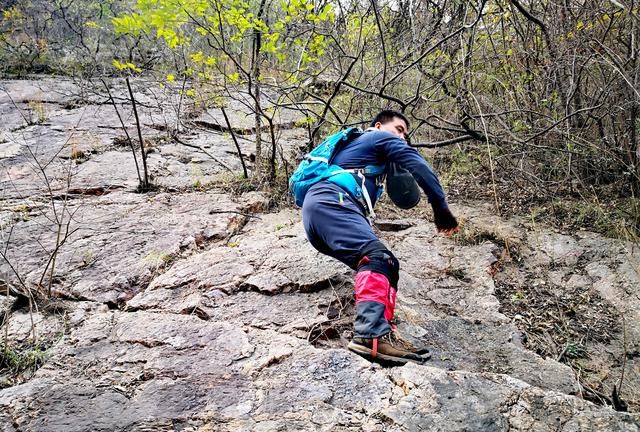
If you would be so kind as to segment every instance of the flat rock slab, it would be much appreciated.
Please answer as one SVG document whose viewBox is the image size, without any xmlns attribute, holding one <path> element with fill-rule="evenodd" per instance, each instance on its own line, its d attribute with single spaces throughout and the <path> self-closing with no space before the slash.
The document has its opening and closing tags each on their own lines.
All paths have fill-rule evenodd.
<svg viewBox="0 0 640 432">
<path fill-rule="evenodd" d="M 224 239 L 238 228 L 242 216 L 234 213 L 241 205 L 232 201 L 225 195 L 208 194 L 199 192 L 175 196 L 168 194 L 145 195 L 115 192 L 87 202 L 70 202 L 69 214 L 73 214 L 70 227 L 78 230 L 68 239 L 66 247 L 61 248 L 57 258 L 56 271 L 63 278 L 63 283 L 53 285 L 58 296 L 92 300 L 115 304 L 125 301 L 147 286 L 156 277 L 163 273 L 175 258 L 207 244 Z M 14 225 L 13 236 L 7 254 L 26 281 L 39 282 L 49 258 L 49 251 L 55 247 L 56 227 L 50 223 L 51 213 L 46 207 L 40 215 Z M 230 212 L 209 214 L 214 202 Z M 11 269 L 0 265 L 0 270 L 11 275 Z"/>
<path fill-rule="evenodd" d="M 463 372 L 446 372 L 438 369 L 409 365 L 391 372 L 392 379 L 399 387 L 399 400 L 383 413 L 405 430 L 460 431 L 464 430 L 501 431 L 513 430 L 568 431 L 636 431 L 640 426 L 632 415 L 623 414 L 610 418 L 606 408 L 595 408 L 591 404 L 558 393 L 544 392 L 505 375 L 483 374 L 471 374 Z"/>
<path fill-rule="evenodd" d="M 0 405 L 6 418 L 19 430 L 48 431 L 124 430 L 131 431 L 181 424 L 185 430 L 383 430 L 406 431 L 422 430 L 459 431 L 464 430 L 639 431 L 637 419 L 628 414 L 617 413 L 559 393 L 547 392 L 505 375 L 487 373 L 447 372 L 438 368 L 414 365 L 391 369 L 382 369 L 344 350 L 318 350 L 299 340 L 268 331 L 252 330 L 248 333 L 227 324 L 200 323 L 189 317 L 167 319 L 142 313 L 108 313 L 106 319 L 114 324 L 102 326 L 103 343 L 95 341 L 96 329 L 85 335 L 79 329 L 75 345 L 59 346 L 50 362 L 65 363 L 68 367 L 66 375 L 55 369 L 43 368 L 29 383 L 0 391 Z M 91 336 L 95 342 L 88 345 L 84 336 Z M 82 378 L 71 376 L 82 369 Z"/>
<path fill-rule="evenodd" d="M 0 125 L 0 186 L 5 192 L 3 198 L 21 199 L 46 197 L 51 189 L 56 194 L 66 193 L 70 177 L 73 190 L 126 188 L 131 190 L 137 186 L 138 176 L 131 146 L 136 149 L 138 170 L 143 171 L 137 127 L 128 92 L 123 80 L 108 80 L 117 106 L 113 106 L 101 82 L 75 82 L 70 80 L 45 78 L 37 81 L 1 81 L 0 111 L 3 121 Z M 213 130 L 193 124 L 189 127 L 180 127 L 179 139 L 188 145 L 180 144 L 171 137 L 174 131 L 188 120 L 187 111 L 195 108 L 186 100 L 177 100 L 174 92 L 142 79 L 133 79 L 132 86 L 136 98 L 141 132 L 148 157 L 148 173 L 154 185 L 170 189 L 202 189 L 219 180 L 221 173 L 233 177 L 240 171 L 241 165 L 234 142 L 229 134 L 225 133 L 226 123 L 222 123 L 223 130 Z M 296 143 L 305 137 L 304 129 L 294 129 L 294 120 L 300 117 L 295 111 L 285 111 L 276 123 L 287 127 L 278 131 L 285 141 Z M 242 102 L 234 101 L 228 112 L 232 126 L 237 129 L 251 127 L 253 116 L 246 113 Z M 246 165 L 251 169 L 250 155 L 255 152 L 252 139 L 240 135 L 239 142 Z M 220 109 L 194 115 L 218 125 L 221 114 Z M 44 182 L 38 166 L 45 167 L 48 180 Z M 182 108 L 182 121 L 177 121 L 178 105 Z"/>
<path fill-rule="evenodd" d="M 294 224 L 290 211 L 274 215 L 266 214 L 257 219 L 252 217 L 245 229 L 250 234 L 239 234 L 232 242 L 189 257 L 182 260 L 153 281 L 149 286 L 148 293 L 158 289 L 170 289 L 187 285 L 195 286 L 205 290 L 218 289 L 229 292 L 240 290 L 253 290 L 271 294 L 294 291 L 310 292 L 330 288 L 332 283 L 338 284 L 342 282 L 348 269 L 331 259 L 323 256 L 307 246 L 301 225 L 297 220 Z"/>
</svg>

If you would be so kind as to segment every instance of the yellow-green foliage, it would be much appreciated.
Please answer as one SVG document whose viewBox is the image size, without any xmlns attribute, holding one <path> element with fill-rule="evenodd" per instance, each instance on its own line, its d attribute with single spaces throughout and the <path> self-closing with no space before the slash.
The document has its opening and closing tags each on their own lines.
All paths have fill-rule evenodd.
<svg viewBox="0 0 640 432">
<path fill-rule="evenodd" d="M 192 185 L 195 189 L 202 190 L 204 185 L 203 184 L 203 172 L 200 166 L 196 165 L 197 164 L 192 164 L 191 167 L 191 173 Z"/>
<path fill-rule="evenodd" d="M 162 268 L 172 262 L 174 258 L 171 254 L 164 251 L 158 251 L 153 249 L 144 257 L 143 261 L 147 263 L 152 267 L 156 269 Z"/>
<path fill-rule="evenodd" d="M 38 124 L 46 122 L 48 119 L 48 114 L 45 106 L 43 102 L 34 100 L 35 101 L 29 101 L 28 104 L 29 108 L 33 114 L 30 122 L 34 124 Z"/>
<path fill-rule="evenodd" d="M 16 20 L 22 17 L 23 15 L 21 11 L 15 6 L 12 7 L 6 10 L 2 11 L 2 16 L 3 20 L 9 21 L 10 20 Z"/>
<path fill-rule="evenodd" d="M 11 348 L 2 344 L 0 347 L 0 369 L 6 369 L 15 375 L 27 372 L 32 372 L 39 368 L 46 361 L 47 355 L 46 350 L 38 346 L 32 347 L 21 351 L 16 349 Z"/>
<path fill-rule="evenodd" d="M 553 201 L 550 206 L 534 209 L 531 216 L 534 221 L 559 223 L 565 226 L 599 232 L 611 237 L 624 239 L 635 242 L 640 241 L 640 199 L 634 198 L 626 198 L 604 203 L 594 199 L 590 200 L 573 200 L 563 199 Z"/>
<path fill-rule="evenodd" d="M 142 72 L 142 69 L 136 67 L 133 63 L 129 62 L 120 62 L 114 58 L 113 62 L 113 66 L 117 69 L 121 71 L 126 70 L 131 70 L 135 72 Z"/>
<path fill-rule="evenodd" d="M 470 152 L 460 148 L 453 148 L 450 153 L 450 163 L 446 171 L 442 172 L 442 182 L 445 187 L 449 186 L 454 182 L 456 178 L 462 178 L 477 175 L 482 172 L 482 165 L 480 157 L 477 153 L 477 151 Z"/>
<path fill-rule="evenodd" d="M 268 22 L 259 15 L 258 3 L 241 0 L 137 0 L 133 11 L 114 18 L 112 24 L 117 34 L 137 37 L 142 33 L 162 39 L 170 49 L 179 49 L 187 53 L 185 70 L 172 72 L 165 75 L 168 82 L 175 82 L 176 72 L 190 76 L 196 73 L 199 78 L 209 80 L 223 72 L 230 83 L 238 83 L 249 78 L 243 74 L 249 73 L 251 57 L 243 53 L 251 51 L 252 36 L 259 32 L 261 36 L 260 50 L 272 64 L 279 63 L 278 70 L 286 70 L 289 62 L 294 69 L 311 67 L 325 52 L 327 43 L 323 26 L 336 20 L 332 4 L 327 4 L 321 8 L 316 8 L 311 0 L 293 0 L 269 3 Z M 116 69 L 140 71 L 134 63 L 114 60 Z M 304 26 L 305 32 L 292 30 Z M 230 71 L 226 60 L 232 60 Z M 267 79 L 263 72 L 259 79 Z M 201 43 L 203 38 L 207 40 L 206 44 Z M 189 89 L 192 94 L 196 89 Z"/>
<path fill-rule="evenodd" d="M 295 122 L 295 126 L 298 127 L 306 127 L 310 125 L 313 125 L 317 120 L 315 117 L 311 116 L 303 116 L 301 119 Z"/>
<path fill-rule="evenodd" d="M 241 174 L 224 172 L 215 176 L 211 183 L 213 183 L 220 186 L 224 191 L 237 195 L 248 192 L 258 190 L 259 185 L 255 183 L 253 178 L 244 178 Z"/>
<path fill-rule="evenodd" d="M 30 220 L 30 207 L 26 204 L 20 204 L 13 210 L 20 214 L 20 218 L 22 221 L 26 221 Z"/>
<path fill-rule="evenodd" d="M 82 267 L 88 267 L 94 263 L 96 259 L 94 256 L 92 249 L 87 249 L 83 252 L 82 257 Z"/>
</svg>

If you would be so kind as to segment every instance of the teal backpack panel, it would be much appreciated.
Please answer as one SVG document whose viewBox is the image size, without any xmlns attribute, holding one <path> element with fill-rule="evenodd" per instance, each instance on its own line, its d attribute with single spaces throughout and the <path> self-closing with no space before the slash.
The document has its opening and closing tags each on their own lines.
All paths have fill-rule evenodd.
<svg viewBox="0 0 640 432">
<path fill-rule="evenodd" d="M 349 128 L 332 135 L 327 138 L 319 145 L 306 155 L 292 175 L 289 180 L 289 187 L 290 191 L 294 197 L 296 205 L 302 207 L 306 194 L 310 187 L 319 182 L 328 179 L 332 182 L 344 188 L 358 200 L 362 195 L 362 191 L 351 173 L 344 170 L 337 165 L 331 164 L 332 159 L 343 146 L 363 133 L 361 129 L 357 128 Z"/>
</svg>

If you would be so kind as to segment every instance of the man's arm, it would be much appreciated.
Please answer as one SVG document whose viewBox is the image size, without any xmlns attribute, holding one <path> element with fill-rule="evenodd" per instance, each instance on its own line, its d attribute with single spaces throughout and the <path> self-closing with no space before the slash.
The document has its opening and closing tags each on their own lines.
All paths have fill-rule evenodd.
<svg viewBox="0 0 640 432">
<path fill-rule="evenodd" d="M 410 172 L 426 195 L 433 208 L 436 227 L 446 235 L 450 235 L 454 232 L 458 225 L 456 220 L 449 210 L 444 191 L 435 173 L 423 157 L 418 152 L 415 148 L 411 147 L 403 140 L 389 133 L 381 131 L 382 132 L 371 132 L 376 134 L 376 148 L 387 159 L 398 164 Z"/>
</svg>

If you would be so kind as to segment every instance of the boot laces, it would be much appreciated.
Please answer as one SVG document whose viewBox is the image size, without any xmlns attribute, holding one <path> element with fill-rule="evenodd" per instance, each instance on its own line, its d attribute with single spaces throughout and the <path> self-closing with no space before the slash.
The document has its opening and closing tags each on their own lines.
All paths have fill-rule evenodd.
<svg viewBox="0 0 640 432">
<path fill-rule="evenodd" d="M 412 352 L 416 352 L 417 350 L 414 345 L 404 339 L 400 336 L 394 331 L 393 331 L 385 335 L 380 338 L 382 342 L 383 341 L 397 348 L 400 348 L 406 351 Z"/>
</svg>

